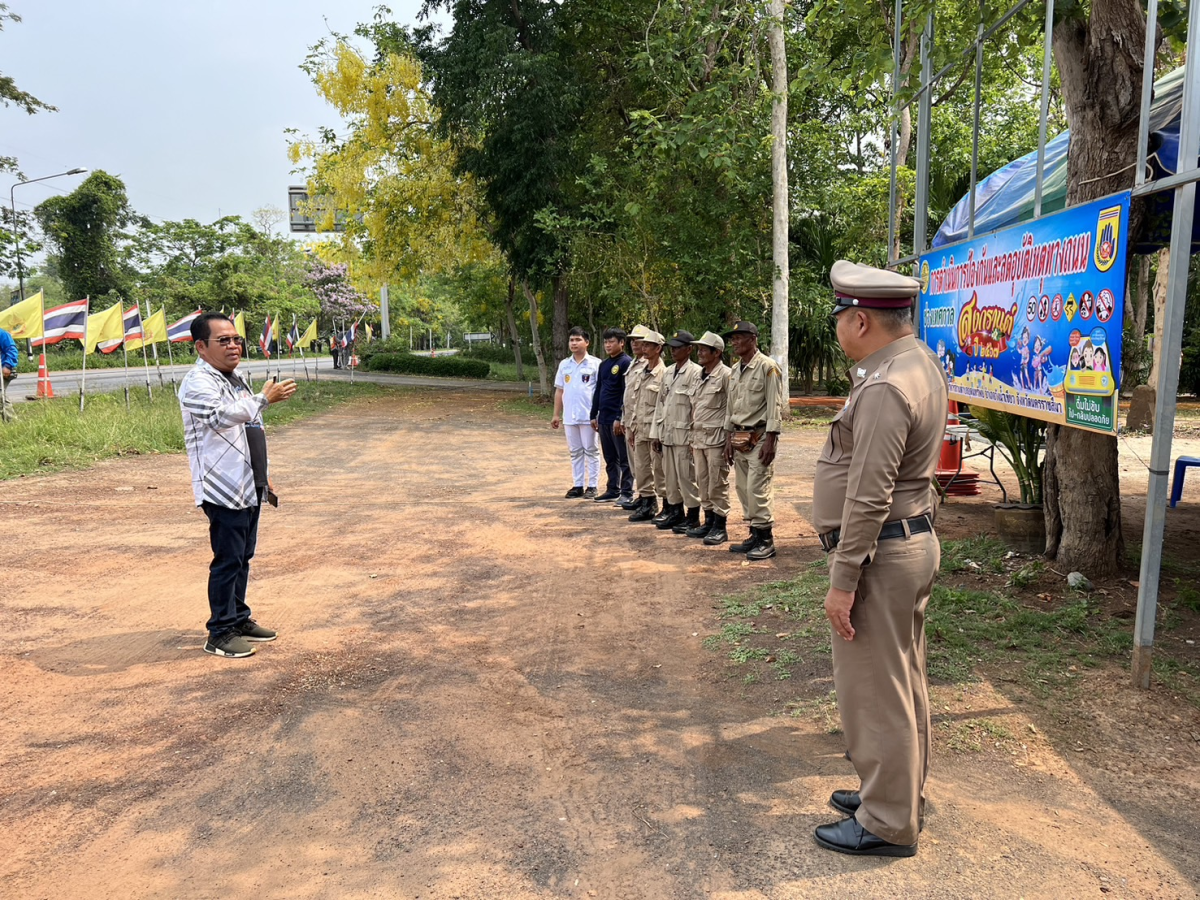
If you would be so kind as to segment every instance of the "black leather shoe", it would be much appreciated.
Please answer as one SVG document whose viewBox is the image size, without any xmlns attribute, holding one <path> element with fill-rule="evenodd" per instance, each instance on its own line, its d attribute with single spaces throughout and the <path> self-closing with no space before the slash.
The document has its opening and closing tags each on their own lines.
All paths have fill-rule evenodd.
<svg viewBox="0 0 1200 900">
<path fill-rule="evenodd" d="M 860 791 L 838 790 L 832 793 L 829 803 L 835 809 L 848 816 L 855 816 L 861 804 Z"/>
<path fill-rule="evenodd" d="M 634 522 L 651 522 L 658 513 L 658 506 L 657 499 L 654 495 L 644 498 L 640 498 L 641 505 L 634 510 L 633 514 L 629 516 L 629 521 Z"/>
<path fill-rule="evenodd" d="M 614 490 L 606 490 L 605 492 L 595 497 L 595 502 L 607 502 L 617 500 L 620 495 L 618 491 Z"/>
<path fill-rule="evenodd" d="M 917 844 L 903 845 L 890 843 L 866 831 L 853 816 L 834 823 L 818 826 L 814 831 L 815 840 L 822 848 L 851 855 L 894 857 L 911 857 L 917 854 Z"/>
<path fill-rule="evenodd" d="M 714 515 L 714 520 L 710 529 L 703 539 L 703 544 L 711 546 L 718 545 L 727 541 L 728 537 L 726 528 L 727 526 L 727 517 L 720 515 Z"/>
<path fill-rule="evenodd" d="M 758 543 L 747 551 L 747 559 L 754 561 L 764 560 L 774 557 L 776 553 L 773 540 L 772 526 L 766 526 L 758 529 L 758 534 L 759 538 Z"/>
<path fill-rule="evenodd" d="M 696 528 L 700 528 L 700 507 L 686 509 L 686 517 L 672 527 L 673 533 L 680 534 L 687 534 L 690 529 Z"/>
<path fill-rule="evenodd" d="M 749 537 L 744 541 L 729 546 L 729 551 L 736 553 L 746 553 L 758 545 L 759 541 L 759 529 L 751 525 Z"/>
<path fill-rule="evenodd" d="M 574 486 L 563 496 L 567 499 L 579 498 L 584 495 L 584 488 L 581 486 Z"/>
</svg>

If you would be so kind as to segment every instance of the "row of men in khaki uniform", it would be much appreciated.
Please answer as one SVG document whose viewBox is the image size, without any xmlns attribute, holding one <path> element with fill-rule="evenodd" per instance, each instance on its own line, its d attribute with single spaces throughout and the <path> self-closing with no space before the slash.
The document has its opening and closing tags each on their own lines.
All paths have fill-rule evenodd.
<svg viewBox="0 0 1200 900">
<path fill-rule="evenodd" d="M 773 465 L 788 393 L 780 365 L 758 350 L 758 328 L 750 322 L 739 322 L 723 337 L 707 331 L 698 339 L 686 331 L 677 331 L 670 339 L 639 324 L 630 332 L 634 361 L 627 373 L 622 417 L 615 429 L 627 440 L 636 488 L 636 497 L 621 506 L 631 511 L 631 522 L 652 522 L 660 529 L 701 539 L 709 546 L 728 541 L 729 485 L 730 468 L 734 470 L 737 495 L 751 530 L 748 538 L 729 547 L 755 561 L 773 557 Z M 732 368 L 722 361 L 727 338 L 734 353 Z M 672 364 L 667 367 L 662 358 L 664 347 L 669 348 Z M 694 347 L 699 361 L 691 359 Z"/>
</svg>

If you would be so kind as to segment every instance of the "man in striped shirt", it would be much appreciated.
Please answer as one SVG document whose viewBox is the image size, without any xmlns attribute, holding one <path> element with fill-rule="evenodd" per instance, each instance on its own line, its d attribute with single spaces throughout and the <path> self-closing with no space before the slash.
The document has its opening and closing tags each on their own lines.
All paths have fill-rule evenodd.
<svg viewBox="0 0 1200 900">
<path fill-rule="evenodd" d="M 179 396 L 195 501 L 204 510 L 210 522 L 210 541 L 214 556 L 209 571 L 208 593 L 210 614 L 205 652 L 224 657 L 241 658 L 254 654 L 254 643 L 275 640 L 276 632 L 255 623 L 245 599 L 250 561 L 254 555 L 261 502 L 275 499 L 269 487 L 266 442 L 261 416 L 268 404 L 288 400 L 296 390 L 295 380 L 267 381 L 259 394 L 253 394 L 235 371 L 245 348 L 232 320 L 220 313 L 203 313 L 192 322 L 191 329 L 198 360 L 182 381 Z"/>
</svg>

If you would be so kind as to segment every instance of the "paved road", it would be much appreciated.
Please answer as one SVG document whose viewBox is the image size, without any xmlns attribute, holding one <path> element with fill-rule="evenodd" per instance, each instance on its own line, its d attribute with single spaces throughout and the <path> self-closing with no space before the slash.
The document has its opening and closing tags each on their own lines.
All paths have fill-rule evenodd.
<svg viewBox="0 0 1200 900">
<path fill-rule="evenodd" d="M 492 390 L 506 392 L 529 392 L 529 383 L 505 382 L 470 379 L 425 377 L 383 373 L 370 373 L 355 371 L 354 381 L 401 386 L 433 387 L 451 390 Z M 133 387 L 146 386 L 145 367 L 131 365 L 127 375 L 124 369 L 97 369 L 86 372 L 86 392 L 90 394 L 122 390 L 127 382 Z M 261 383 L 268 371 L 273 375 L 280 372 L 283 377 L 293 377 L 291 360 L 277 361 L 253 360 L 243 362 L 238 370 L 250 375 L 256 384 Z M 52 386 L 56 397 L 78 395 L 81 374 L 79 370 L 50 372 Z M 309 378 L 351 381 L 350 370 L 334 369 L 330 358 L 311 358 L 308 366 Z M 36 372 L 21 372 L 19 378 L 10 385 L 10 400 L 15 403 L 25 402 L 36 391 L 37 379 Z M 190 365 L 161 366 L 162 385 L 170 389 L 173 377 L 177 384 L 190 369 Z M 159 372 L 152 368 L 149 373 L 152 391 L 160 388 Z M 299 382 L 305 379 L 304 367 L 297 363 L 295 376 Z"/>
</svg>

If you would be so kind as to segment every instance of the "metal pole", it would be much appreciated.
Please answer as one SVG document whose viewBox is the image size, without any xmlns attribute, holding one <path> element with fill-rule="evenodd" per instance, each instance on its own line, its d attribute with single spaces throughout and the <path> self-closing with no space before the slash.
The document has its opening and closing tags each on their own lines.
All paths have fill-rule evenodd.
<svg viewBox="0 0 1200 900">
<path fill-rule="evenodd" d="M 1173 263 L 1169 272 L 1163 330 L 1163 345 L 1159 350 L 1161 359 L 1150 461 L 1134 641 L 1132 673 L 1134 685 L 1147 690 L 1150 685 L 1155 624 L 1163 545 L 1182 337 L 1197 183 L 1192 182 L 1175 189 L 1170 248 Z M 1200 66 L 1187 66 L 1185 76 L 1179 160 L 1194 160 L 1200 152 Z M 1191 2 L 1189 12 L 1187 51 L 1190 60 L 1200 49 L 1200 2 Z"/>
<path fill-rule="evenodd" d="M 173 370 L 173 352 L 171 346 L 171 341 L 168 333 L 166 344 L 168 353 L 170 378 L 172 383 L 173 390 L 177 395 L 178 391 Z M 164 320 L 165 323 L 165 303 L 163 308 Z"/>
<path fill-rule="evenodd" d="M 980 20 L 977 31 L 973 111 L 973 126 L 968 218 L 968 239 L 973 239 L 975 235 L 976 200 L 977 192 L 979 143 L 981 93 L 983 62 L 983 41 L 985 5 L 981 0 L 980 7 Z"/>
<path fill-rule="evenodd" d="M 82 346 L 83 351 L 82 358 L 82 364 L 80 384 L 79 407 L 81 414 L 84 410 L 85 404 L 86 366 L 89 351 L 88 348 L 88 319 L 90 316 L 90 297 L 86 297 L 84 335 Z"/>
<path fill-rule="evenodd" d="M 389 287 L 385 284 L 381 289 L 381 298 L 380 302 L 381 316 L 381 339 L 386 341 L 390 335 Z"/>
<path fill-rule="evenodd" d="M 888 239 L 887 251 L 890 268 L 899 254 L 896 244 L 897 234 L 897 168 L 901 110 L 899 92 L 901 58 L 902 0 L 895 0 L 893 44 L 893 76 L 892 80 L 893 100 L 893 116 L 891 126 Z"/>
<path fill-rule="evenodd" d="M 1046 0 L 1046 10 L 1044 38 L 1042 88 L 1040 108 L 1039 135 L 1035 184 L 1034 217 L 1041 217 L 1042 205 L 1049 98 L 1049 89 L 1051 78 L 1053 19 L 1054 11 L 1054 0 Z"/>
<path fill-rule="evenodd" d="M 151 344 L 151 349 L 155 363 L 156 370 L 160 384 L 160 388 L 165 388 L 165 384 L 164 377 L 162 373 L 160 359 L 157 352 L 156 342 Z M 151 307 L 147 298 L 147 321 L 151 316 Z M 165 307 L 164 309 L 164 326 L 165 324 Z"/>
<path fill-rule="evenodd" d="M 927 249 L 928 201 L 930 167 L 931 96 L 930 69 L 934 27 L 934 11 L 931 7 L 928 15 L 926 25 L 921 37 L 920 55 L 922 94 L 919 102 L 917 148 L 916 193 L 914 215 L 914 255 L 923 254 Z"/>
<path fill-rule="evenodd" d="M 1143 72 L 1136 169 L 1134 186 L 1139 187 L 1147 180 L 1147 163 L 1149 128 L 1149 118 L 1152 100 L 1155 66 L 1155 55 L 1158 7 L 1158 0 L 1148 0 L 1146 35 L 1144 49 L 1144 68 Z M 1181 171 L 1184 166 L 1177 166 Z"/>
</svg>

